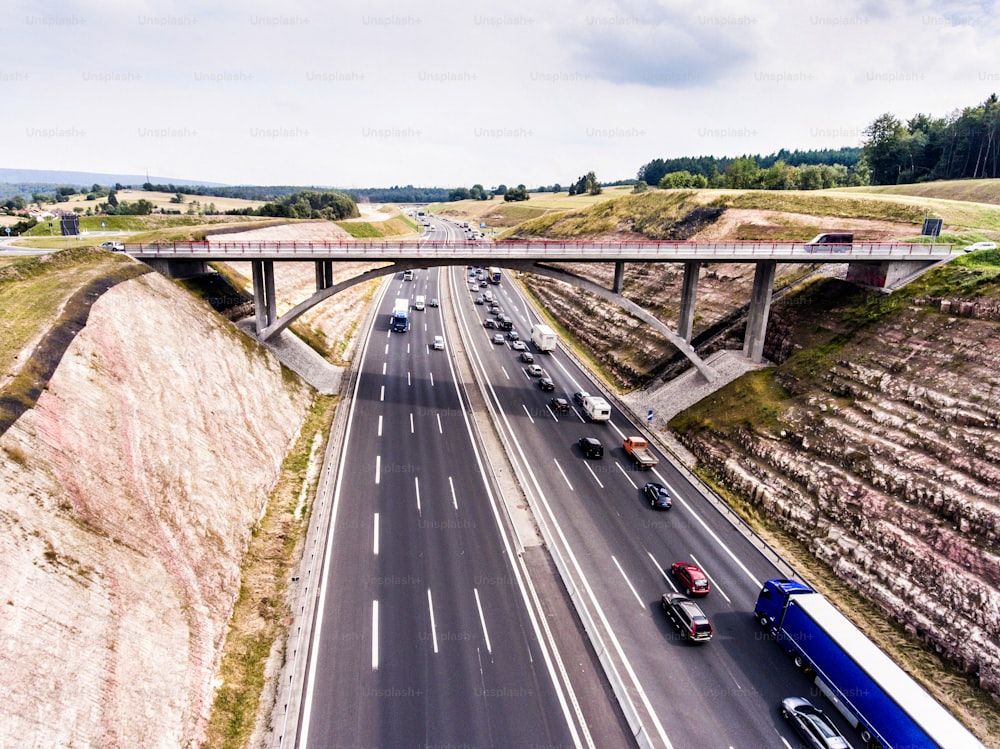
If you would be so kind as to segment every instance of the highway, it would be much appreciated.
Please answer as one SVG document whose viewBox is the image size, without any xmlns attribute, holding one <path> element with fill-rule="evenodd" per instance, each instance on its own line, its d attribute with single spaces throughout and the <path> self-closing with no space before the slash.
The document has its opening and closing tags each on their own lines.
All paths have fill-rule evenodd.
<svg viewBox="0 0 1000 749">
<path fill-rule="evenodd" d="M 535 356 L 555 382 L 556 392 L 542 392 L 508 344 L 493 344 L 484 306 L 474 304 L 464 268 L 417 270 L 411 283 L 396 274 L 380 296 L 373 330 L 364 347 L 335 494 L 333 523 L 316 637 L 312 645 L 298 746 L 593 746 L 585 713 L 528 591 L 532 587 L 467 413 L 463 383 L 458 382 L 441 307 L 412 312 L 409 333 L 389 333 L 388 322 L 394 298 L 422 296 L 455 302 L 460 332 L 536 516 L 566 563 L 579 606 L 597 623 L 614 671 L 643 725 L 642 744 L 657 747 L 796 747 L 802 745 L 777 711 L 782 697 L 805 696 L 824 707 L 848 737 L 852 731 L 774 643 L 764 637 L 751 615 L 761 581 L 781 573 L 663 458 L 653 472 L 636 471 L 621 448 L 623 437 L 637 432 L 617 410 L 608 424 L 587 423 L 578 407 L 558 416 L 547 406 L 554 395 L 569 399 L 578 389 L 598 393 L 598 386 L 563 351 Z M 695 561 L 709 575 L 714 590 L 700 602 L 715 627 L 714 639 L 702 645 L 683 641 L 659 607 L 661 593 L 677 589 L 667 571 L 674 560 Z M 525 339 L 536 319 L 513 283 L 489 287 Z M 651 479 L 666 484 L 674 498 L 673 510 L 654 512 L 642 496 L 642 485 Z M 607 452 L 601 461 L 585 460 L 575 445 L 581 435 L 600 438 Z M 450 225 L 436 221 L 436 238 L 457 233 Z M 434 335 L 446 335 L 446 351 L 431 350 Z"/>
<path fill-rule="evenodd" d="M 568 414 L 555 414 L 548 406 L 551 396 L 570 399 L 575 391 L 600 392 L 590 378 L 562 352 L 534 355 L 556 384 L 556 392 L 542 392 L 510 346 L 491 343 L 494 330 L 484 328 L 485 307 L 473 304 L 463 269 L 449 269 L 453 287 L 468 296 L 461 317 L 464 332 L 478 345 L 469 347 L 527 483 L 529 496 L 538 521 L 548 526 L 573 574 L 573 585 L 586 592 L 581 598 L 595 620 L 603 621 L 622 679 L 643 720 L 651 744 L 666 747 L 754 747 L 799 746 L 797 737 L 777 712 L 781 698 L 802 695 L 835 712 L 773 642 L 764 637 L 751 615 L 762 580 L 781 575 L 765 557 L 737 531 L 660 455 L 660 466 L 649 472 L 636 470 L 621 447 L 625 436 L 637 430 L 617 411 L 609 423 L 589 423 L 576 405 Z M 699 602 L 716 629 L 709 643 L 692 644 L 682 641 L 659 607 L 661 593 L 678 590 L 669 574 L 670 563 L 680 560 L 695 561 L 711 578 L 713 591 Z M 536 318 L 512 283 L 489 287 L 524 339 Z M 646 481 L 657 481 L 669 487 L 675 503 L 670 511 L 653 511 L 641 493 Z M 575 443 L 582 435 L 601 439 L 607 452 L 601 461 L 585 460 Z M 848 737 L 852 731 L 837 714 L 834 719 Z"/>
<path fill-rule="evenodd" d="M 510 746 L 586 746 L 590 741 L 552 642 L 543 635 L 538 612 L 528 605 L 527 581 L 494 486 L 473 437 L 448 348 L 441 352 L 430 348 L 434 335 L 446 335 L 440 307 L 410 312 L 410 332 L 390 333 L 388 323 L 394 298 L 438 297 L 437 271 L 418 271 L 411 283 L 396 274 L 380 298 L 372 332 L 365 344 L 335 493 L 332 532 L 319 617 L 308 672 L 299 747 Z"/>
</svg>

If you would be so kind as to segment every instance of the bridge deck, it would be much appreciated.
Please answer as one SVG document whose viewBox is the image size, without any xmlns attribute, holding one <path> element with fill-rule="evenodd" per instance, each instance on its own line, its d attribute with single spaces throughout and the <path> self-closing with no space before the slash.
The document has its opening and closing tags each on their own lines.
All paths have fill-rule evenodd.
<svg viewBox="0 0 1000 749">
<path fill-rule="evenodd" d="M 411 240 L 400 241 L 295 242 L 291 241 L 251 242 L 181 242 L 125 245 L 125 251 L 133 257 L 147 259 L 316 261 L 320 260 L 365 261 L 441 260 L 449 263 L 487 260 L 491 262 L 515 261 L 604 262 L 627 261 L 666 262 L 702 261 L 707 262 L 751 262 L 768 260 L 795 263 L 871 261 L 931 261 L 947 259 L 953 252 L 951 244 L 894 243 L 814 244 L 785 242 L 734 242 L 702 243 L 655 241 L 606 242 L 571 241 L 479 241 L 459 242 Z"/>
</svg>

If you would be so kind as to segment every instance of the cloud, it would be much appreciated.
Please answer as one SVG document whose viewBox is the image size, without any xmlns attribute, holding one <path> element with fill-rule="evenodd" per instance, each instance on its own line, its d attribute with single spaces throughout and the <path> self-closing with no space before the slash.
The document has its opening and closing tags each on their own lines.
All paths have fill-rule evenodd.
<svg viewBox="0 0 1000 749">
<path fill-rule="evenodd" d="M 680 2 L 667 5 L 646 0 L 617 0 L 613 2 L 592 2 L 585 5 L 563 32 L 563 38 L 573 52 L 577 65 L 595 78 L 618 84 L 633 84 L 657 88 L 684 89 L 711 85 L 754 59 L 760 19 L 737 4 L 722 2 Z"/>
</svg>

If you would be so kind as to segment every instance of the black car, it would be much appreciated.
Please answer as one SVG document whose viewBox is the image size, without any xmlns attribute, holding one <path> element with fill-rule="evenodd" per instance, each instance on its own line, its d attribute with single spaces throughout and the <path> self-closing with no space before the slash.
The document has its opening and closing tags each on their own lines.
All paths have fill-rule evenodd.
<svg viewBox="0 0 1000 749">
<path fill-rule="evenodd" d="M 712 638 L 714 631 L 707 617 L 696 602 L 679 593 L 666 593 L 661 596 L 661 606 L 673 623 L 679 630 L 683 639 L 695 641 L 706 641 Z"/>
<path fill-rule="evenodd" d="M 520 357 L 521 361 L 529 364 L 534 363 L 534 357 L 532 353 L 526 350 L 521 352 Z"/>
<path fill-rule="evenodd" d="M 551 409 L 557 413 L 567 413 L 570 409 L 570 404 L 565 398 L 553 397 L 549 403 Z"/>
<path fill-rule="evenodd" d="M 654 482 L 645 483 L 644 489 L 644 493 L 653 508 L 667 510 L 672 508 L 672 499 L 666 488 L 661 484 Z"/>
<path fill-rule="evenodd" d="M 573 400 L 577 405 L 582 407 L 585 399 L 590 396 L 588 392 L 580 391 L 573 394 Z"/>
<path fill-rule="evenodd" d="M 578 440 L 578 444 L 585 458 L 592 459 L 601 459 L 604 453 L 604 449 L 602 443 L 598 439 L 590 437 L 582 437 Z"/>
<path fill-rule="evenodd" d="M 553 391 L 555 388 L 554 382 L 551 378 L 543 376 L 538 381 L 539 386 L 542 391 Z"/>
<path fill-rule="evenodd" d="M 815 749 L 851 749 L 850 745 L 825 714 L 804 698 L 788 697 L 782 701 L 781 712 L 783 717 L 790 722 L 807 744 Z"/>
<path fill-rule="evenodd" d="M 511 341 L 515 341 L 520 339 L 519 333 L 515 330 L 509 329 L 509 331 L 507 334 L 507 338 L 511 340 Z"/>
</svg>

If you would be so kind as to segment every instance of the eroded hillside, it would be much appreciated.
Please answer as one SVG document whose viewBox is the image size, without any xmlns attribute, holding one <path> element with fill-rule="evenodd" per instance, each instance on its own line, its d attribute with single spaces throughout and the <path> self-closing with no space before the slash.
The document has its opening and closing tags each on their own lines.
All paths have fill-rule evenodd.
<svg viewBox="0 0 1000 749">
<path fill-rule="evenodd" d="M 1000 257 L 970 257 L 931 272 L 912 287 L 887 298 L 832 279 L 818 282 L 773 312 L 764 355 L 779 365 L 775 369 L 749 374 L 675 418 L 670 425 L 712 477 L 745 501 L 762 524 L 789 532 L 851 588 L 879 606 L 911 636 L 931 646 L 994 697 L 1000 696 L 1000 301 Z M 963 716 L 982 736 L 997 735 L 995 715 L 968 705 Z M 926 686 L 948 696 L 950 705 L 962 700 L 960 683 L 923 674 Z"/>
<path fill-rule="evenodd" d="M 87 324 L 73 340 L 34 408 L 25 412 L 0 439 L 0 576 L 5 583 L 0 660 L 5 682 L 0 734 L 31 746 L 177 747 L 200 741 L 213 695 L 213 679 L 239 581 L 242 554 L 311 399 L 308 390 L 271 357 L 166 279 L 151 274 L 115 286 L 93 304 Z"/>
</svg>

